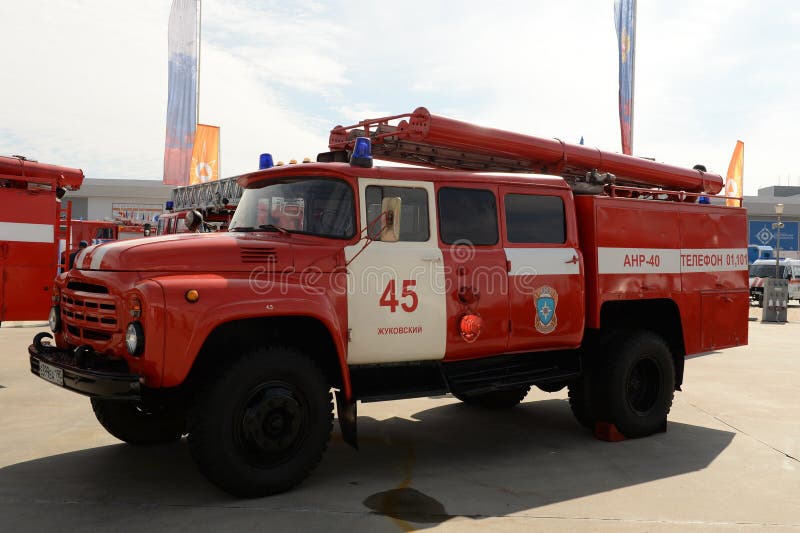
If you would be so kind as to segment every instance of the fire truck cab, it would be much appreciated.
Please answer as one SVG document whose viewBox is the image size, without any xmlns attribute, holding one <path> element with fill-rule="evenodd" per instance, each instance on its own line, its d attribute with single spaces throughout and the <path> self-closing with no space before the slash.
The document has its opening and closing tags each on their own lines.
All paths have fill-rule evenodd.
<svg viewBox="0 0 800 533">
<path fill-rule="evenodd" d="M 331 436 L 334 397 L 344 441 L 357 445 L 357 403 L 447 393 L 473 406 L 494 409 L 511 408 L 523 400 L 533 385 L 550 392 L 566 388 L 575 418 L 602 438 L 640 437 L 664 430 L 674 393 L 683 382 L 685 356 L 747 343 L 748 310 L 746 210 L 698 203 L 698 197 L 721 192 L 721 176 L 550 140 L 481 127 L 432 114 L 421 107 L 412 113 L 333 128 L 327 151 L 314 163 L 264 168 L 237 178 L 243 192 L 227 233 L 177 235 L 89 247 L 76 258 L 76 268 L 56 279 L 52 326 L 54 344 L 40 334 L 29 348 L 32 373 L 54 384 L 89 396 L 98 421 L 114 436 L 131 443 L 169 442 L 188 434 L 189 449 L 202 473 L 233 495 L 254 496 L 285 491 L 302 481 L 318 463 Z M 415 167 L 373 166 L 373 158 L 419 164 Z"/>
</svg>

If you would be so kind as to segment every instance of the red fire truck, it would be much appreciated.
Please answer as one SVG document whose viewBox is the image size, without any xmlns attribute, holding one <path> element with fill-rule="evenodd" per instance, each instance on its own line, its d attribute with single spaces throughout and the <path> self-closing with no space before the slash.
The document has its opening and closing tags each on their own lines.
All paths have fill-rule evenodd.
<svg viewBox="0 0 800 533">
<path fill-rule="evenodd" d="M 266 168 L 238 177 L 243 193 L 228 232 L 171 236 L 90 247 L 77 257 L 75 269 L 57 278 L 51 324 L 55 344 L 41 332 L 29 348 L 32 373 L 57 385 L 89 396 L 98 421 L 115 437 L 134 444 L 168 442 L 188 434 L 189 450 L 202 472 L 214 483 L 236 495 L 253 496 L 285 491 L 302 481 L 319 462 L 332 432 L 332 388 L 344 440 L 356 446 L 357 402 L 449 393 L 470 405 L 507 409 L 521 402 L 533 385 L 550 392 L 568 387 L 570 405 L 579 422 L 605 438 L 646 436 L 664 430 L 675 390 L 681 390 L 685 356 L 748 343 L 747 229 L 745 209 L 708 205 L 705 195 L 717 194 L 724 184 L 720 175 L 476 125 L 434 115 L 421 107 L 414 112 L 332 129 L 329 152 L 320 154 L 316 163 Z M 421 165 L 416 167 L 373 167 L 373 157 Z"/>
<path fill-rule="evenodd" d="M 51 307 L 51 291 L 58 264 L 58 241 L 69 236 L 70 216 L 69 209 L 62 209 L 60 200 L 66 190 L 78 190 L 84 178 L 82 170 L 40 163 L 18 156 L 0 158 L 0 270 L 0 321 L 46 320 Z"/>
<path fill-rule="evenodd" d="M 69 246 L 64 252 L 65 257 L 79 249 L 79 244 L 83 241 L 89 244 L 103 244 L 103 243 L 142 237 L 150 235 L 151 227 L 150 223 L 140 224 L 132 224 L 124 221 L 108 220 L 73 220 L 71 224 L 71 237 Z"/>
</svg>

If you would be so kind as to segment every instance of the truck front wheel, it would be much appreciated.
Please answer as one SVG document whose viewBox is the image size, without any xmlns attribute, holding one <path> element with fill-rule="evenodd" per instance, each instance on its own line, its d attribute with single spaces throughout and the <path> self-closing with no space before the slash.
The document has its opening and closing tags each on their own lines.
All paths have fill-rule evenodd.
<svg viewBox="0 0 800 533">
<path fill-rule="evenodd" d="M 183 433 L 185 422 L 182 416 L 168 409 L 156 410 L 148 410 L 136 403 L 124 401 L 92 398 L 91 404 L 96 417 L 102 426 L 113 436 L 125 442 L 136 445 L 158 444 L 172 442 L 180 439 Z"/>
<path fill-rule="evenodd" d="M 641 331 L 625 337 L 618 337 L 616 342 L 609 343 L 602 371 L 598 373 L 596 385 L 598 389 L 598 404 L 597 420 L 613 423 L 622 434 L 630 438 L 640 437 L 652 434 L 663 429 L 674 397 L 675 369 L 670 350 L 661 337 L 649 332 Z"/>
<path fill-rule="evenodd" d="M 257 350 L 245 355 L 234 363 L 204 390 L 190 418 L 188 444 L 192 455 L 202 473 L 211 481 L 227 492 L 241 497 L 258 497 L 286 491 L 303 481 L 319 462 L 330 438 L 332 427 L 332 404 L 329 386 L 318 366 L 304 354 L 291 348 L 272 348 Z"/>
</svg>

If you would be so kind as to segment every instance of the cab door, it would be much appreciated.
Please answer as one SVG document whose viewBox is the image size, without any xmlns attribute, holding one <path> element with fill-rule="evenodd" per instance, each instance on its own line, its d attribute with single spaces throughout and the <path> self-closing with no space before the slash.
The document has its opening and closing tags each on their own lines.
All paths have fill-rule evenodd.
<svg viewBox="0 0 800 533">
<path fill-rule="evenodd" d="M 463 360 L 505 353 L 508 333 L 507 275 L 505 254 L 500 236 L 499 211 L 497 203 L 498 187 L 490 184 L 448 182 L 437 189 L 437 208 L 440 233 L 440 245 L 444 255 L 446 283 L 447 325 L 447 361 Z M 475 337 L 462 329 L 462 320 L 480 322 L 479 334 Z"/>
<path fill-rule="evenodd" d="M 510 331 L 508 347 L 509 351 L 531 351 L 573 348 L 579 345 L 582 337 L 585 319 L 584 304 L 583 262 L 578 245 L 577 229 L 574 225 L 574 206 L 570 192 L 562 190 L 533 190 L 529 187 L 501 187 L 503 223 L 503 242 L 508 263 Z"/>
<path fill-rule="evenodd" d="M 433 186 L 430 182 L 371 179 L 358 179 L 360 206 L 360 227 L 371 236 L 345 248 L 345 258 L 348 264 L 348 325 L 349 331 L 348 364 L 368 364 L 443 359 L 445 351 L 445 310 L 443 257 L 438 245 L 436 219 L 430 215 L 430 207 L 433 203 Z M 400 203 L 397 241 L 390 242 L 381 241 L 382 211 L 385 198 Z"/>
</svg>

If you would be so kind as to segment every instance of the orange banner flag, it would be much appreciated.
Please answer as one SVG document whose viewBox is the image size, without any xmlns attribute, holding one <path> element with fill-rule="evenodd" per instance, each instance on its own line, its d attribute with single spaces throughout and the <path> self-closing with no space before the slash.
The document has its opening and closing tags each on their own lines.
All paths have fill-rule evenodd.
<svg viewBox="0 0 800 533">
<path fill-rule="evenodd" d="M 220 135 L 220 127 L 198 124 L 196 128 L 191 163 L 189 184 L 204 183 L 210 181 L 214 181 L 219 179 L 219 157 Z"/>
<path fill-rule="evenodd" d="M 743 185 L 744 146 L 743 141 L 737 141 L 728 169 L 726 178 L 725 195 L 732 198 L 726 199 L 726 206 L 742 207 Z"/>
</svg>

